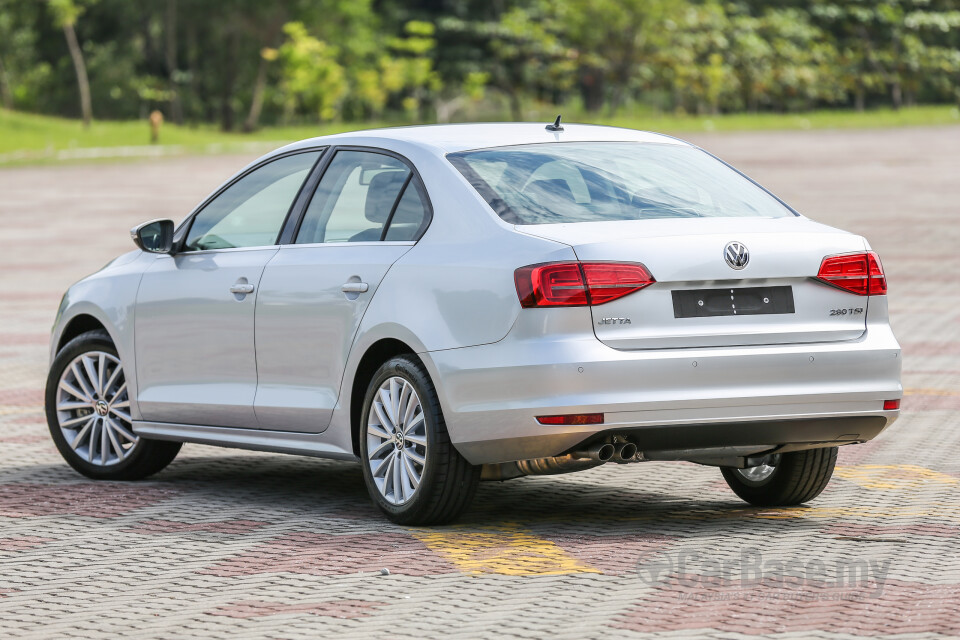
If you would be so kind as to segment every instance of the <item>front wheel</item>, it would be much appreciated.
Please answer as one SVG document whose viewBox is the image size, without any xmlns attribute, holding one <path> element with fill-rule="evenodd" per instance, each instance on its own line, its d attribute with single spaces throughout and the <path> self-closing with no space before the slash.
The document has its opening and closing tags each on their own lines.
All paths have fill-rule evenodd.
<svg viewBox="0 0 960 640">
<path fill-rule="evenodd" d="M 434 386 L 420 363 L 409 356 L 397 356 L 381 366 L 370 383 L 363 406 L 359 443 L 365 482 L 370 496 L 385 515 L 394 523 L 410 525 L 442 524 L 454 520 L 471 502 L 479 481 L 480 467 L 472 465 L 459 454 L 450 441 Z"/>
<path fill-rule="evenodd" d="M 823 491 L 832 476 L 837 456 L 838 447 L 827 447 L 770 456 L 760 465 L 743 469 L 728 467 L 720 468 L 723 476 L 730 488 L 743 500 L 755 506 L 788 506 L 797 505 L 813 499 Z"/>
<path fill-rule="evenodd" d="M 113 343 L 104 331 L 91 331 L 74 338 L 56 356 L 49 372 L 45 394 L 46 416 L 54 443 L 66 461 L 78 472 L 93 479 L 120 480 L 140 479 L 163 469 L 174 459 L 182 443 L 147 440 L 133 433 L 130 411 L 130 402 L 123 364 Z"/>
</svg>

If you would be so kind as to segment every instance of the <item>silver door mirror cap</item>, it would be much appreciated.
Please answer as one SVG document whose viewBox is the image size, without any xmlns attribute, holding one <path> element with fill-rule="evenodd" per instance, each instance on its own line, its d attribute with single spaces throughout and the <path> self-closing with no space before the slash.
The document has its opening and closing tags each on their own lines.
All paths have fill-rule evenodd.
<svg viewBox="0 0 960 640">
<path fill-rule="evenodd" d="M 168 219 L 158 219 L 143 223 L 132 228 L 130 232 L 131 237 L 138 248 L 146 252 L 164 254 L 170 254 L 172 250 L 175 225 L 173 221 Z"/>
</svg>

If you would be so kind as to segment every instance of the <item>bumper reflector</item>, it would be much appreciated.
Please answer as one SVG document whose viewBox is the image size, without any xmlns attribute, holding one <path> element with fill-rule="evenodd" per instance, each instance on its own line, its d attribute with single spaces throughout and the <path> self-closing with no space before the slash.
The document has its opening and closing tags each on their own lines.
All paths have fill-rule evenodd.
<svg viewBox="0 0 960 640">
<path fill-rule="evenodd" d="M 901 401 L 898 399 L 894 400 L 885 400 L 883 406 L 883 410 L 899 410 Z"/>
<path fill-rule="evenodd" d="M 600 424 L 604 422 L 604 413 L 591 413 L 589 414 L 575 414 L 544 416 L 537 416 L 537 420 L 540 424 L 547 425 L 579 425 Z"/>
</svg>

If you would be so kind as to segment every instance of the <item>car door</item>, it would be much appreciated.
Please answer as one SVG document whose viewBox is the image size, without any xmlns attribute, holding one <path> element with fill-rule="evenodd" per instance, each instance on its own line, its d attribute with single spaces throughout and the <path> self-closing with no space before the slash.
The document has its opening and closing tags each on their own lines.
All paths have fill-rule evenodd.
<svg viewBox="0 0 960 640">
<path fill-rule="evenodd" d="M 262 429 L 319 433 L 328 426 L 337 401 L 346 361 L 355 335 L 366 308 L 391 265 L 413 246 L 429 222 L 429 205 L 422 185 L 406 161 L 392 155 L 361 149 L 339 149 L 332 156 L 305 211 L 293 243 L 282 246 L 265 268 L 256 305 L 256 350 L 258 381 L 255 410 Z"/>
<path fill-rule="evenodd" d="M 159 256 L 145 272 L 138 292 L 135 314 L 135 350 L 138 381 L 138 402 L 144 421 L 254 428 L 258 427 L 253 407 L 257 379 L 254 340 L 255 299 L 264 266 L 278 252 L 277 238 L 300 189 L 320 156 L 320 150 L 286 155 L 257 167 L 226 187 L 194 214 L 175 254 Z"/>
</svg>

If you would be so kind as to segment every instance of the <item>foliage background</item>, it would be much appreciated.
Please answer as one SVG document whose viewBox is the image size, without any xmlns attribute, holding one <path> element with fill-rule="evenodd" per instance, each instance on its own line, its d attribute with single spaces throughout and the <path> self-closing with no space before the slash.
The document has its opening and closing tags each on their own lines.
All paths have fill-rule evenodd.
<svg viewBox="0 0 960 640">
<path fill-rule="evenodd" d="M 0 102 L 6 109 L 61 116 L 106 119 L 144 118 L 155 108 L 175 123 L 213 123 L 223 130 L 254 130 L 264 126 L 370 121 L 392 122 L 527 119 L 547 106 L 596 120 L 639 112 L 672 114 L 799 113 L 814 109 L 850 109 L 960 103 L 960 0 L 274 0 L 0 0 Z"/>
</svg>

